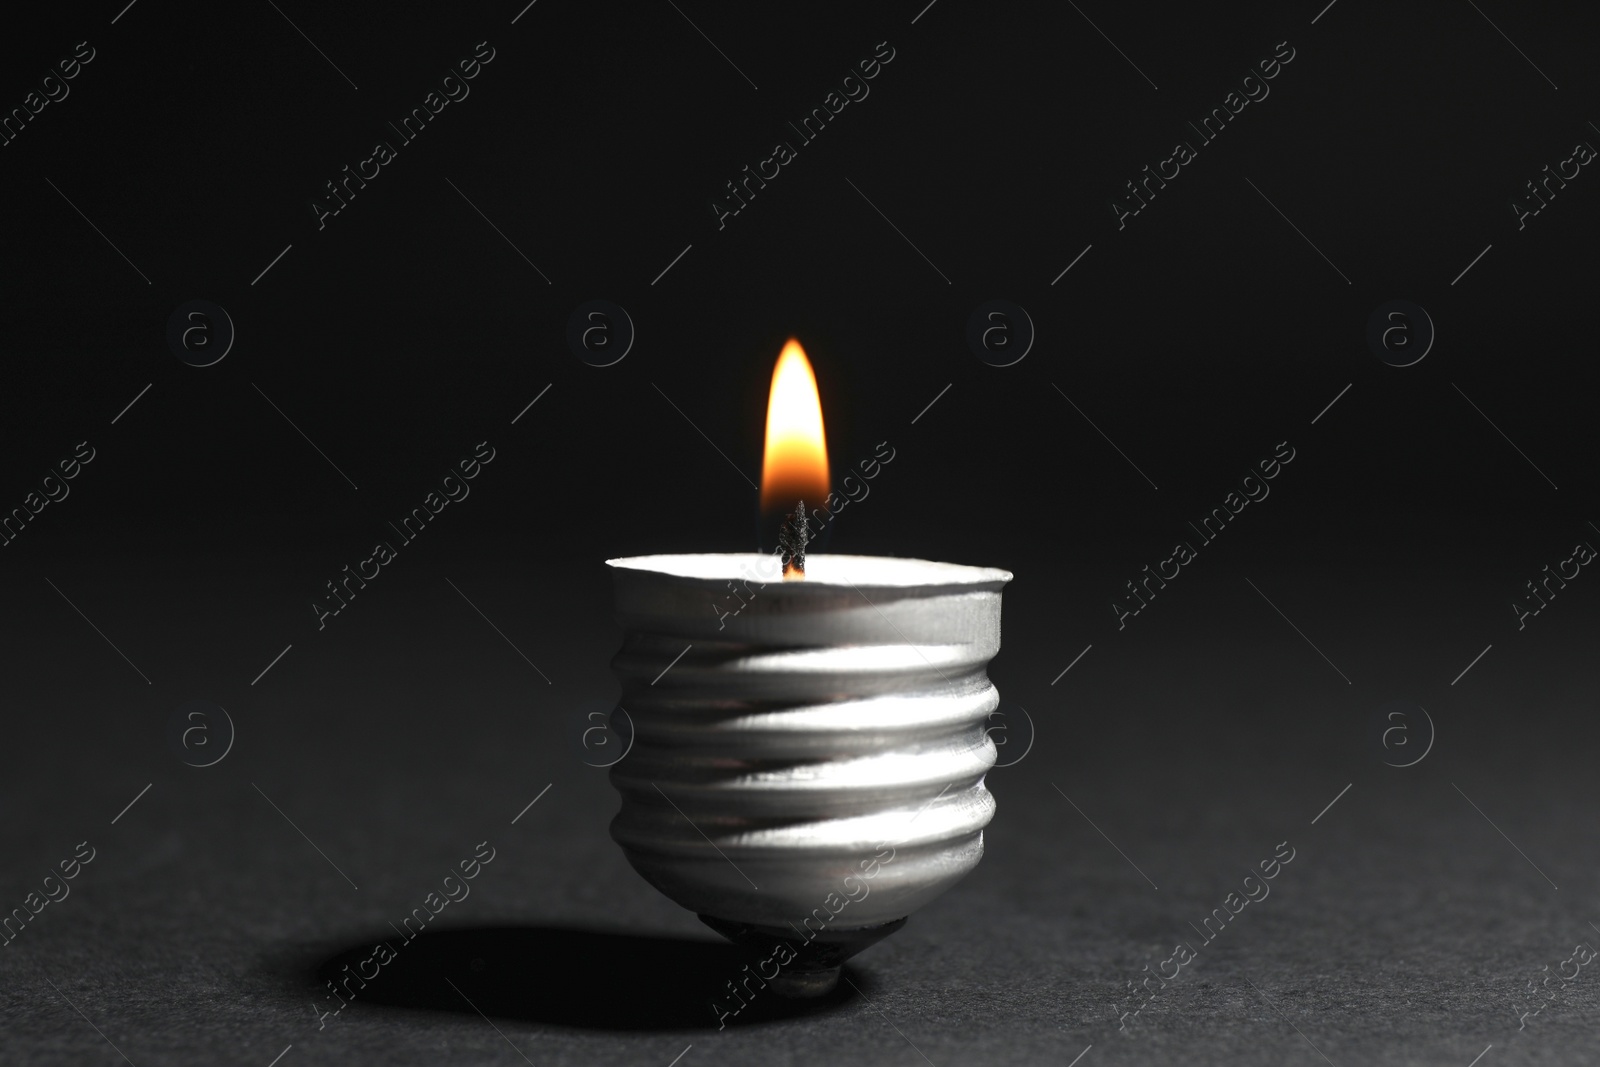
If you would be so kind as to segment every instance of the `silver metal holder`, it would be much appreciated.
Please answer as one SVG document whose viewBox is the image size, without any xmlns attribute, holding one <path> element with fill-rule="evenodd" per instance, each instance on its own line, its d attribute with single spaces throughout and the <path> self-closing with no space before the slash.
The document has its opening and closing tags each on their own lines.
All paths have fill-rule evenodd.
<svg viewBox="0 0 1600 1067">
<path fill-rule="evenodd" d="M 612 664 L 635 737 L 629 755 L 609 772 L 623 802 L 610 830 L 632 865 L 650 884 L 736 942 L 753 946 L 786 938 L 802 951 L 777 988 L 798 995 L 819 995 L 832 987 L 844 958 L 885 934 L 976 867 L 996 804 L 982 782 L 997 754 L 984 726 L 999 698 L 984 669 L 1000 647 L 1000 590 L 1013 576 L 1002 570 L 882 557 L 813 555 L 804 581 L 781 581 L 773 558 L 755 553 L 634 557 L 612 560 L 617 617 L 626 637 Z"/>
</svg>

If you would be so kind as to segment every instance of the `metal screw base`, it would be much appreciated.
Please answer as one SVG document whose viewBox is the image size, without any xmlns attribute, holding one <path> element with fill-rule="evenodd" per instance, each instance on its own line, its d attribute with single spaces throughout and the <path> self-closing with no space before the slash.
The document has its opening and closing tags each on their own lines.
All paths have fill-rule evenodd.
<svg viewBox="0 0 1600 1067">
<path fill-rule="evenodd" d="M 781 945 L 787 945 L 796 957 L 766 982 L 772 991 L 785 998 L 804 999 L 825 996 L 836 987 L 845 961 L 896 931 L 906 923 L 905 917 L 881 924 L 863 928 L 801 932 L 792 927 L 771 927 L 731 921 L 700 913 L 701 922 L 762 961 L 774 959 Z"/>
</svg>

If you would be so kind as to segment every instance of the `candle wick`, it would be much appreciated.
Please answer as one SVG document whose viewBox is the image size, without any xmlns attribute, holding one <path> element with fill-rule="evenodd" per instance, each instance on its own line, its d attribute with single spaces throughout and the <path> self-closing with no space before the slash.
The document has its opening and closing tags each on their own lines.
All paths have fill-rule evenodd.
<svg viewBox="0 0 1600 1067">
<path fill-rule="evenodd" d="M 778 547 L 783 566 L 783 580 L 803 580 L 805 576 L 805 551 L 810 538 L 808 519 L 803 499 L 792 515 L 786 516 L 778 534 Z"/>
</svg>

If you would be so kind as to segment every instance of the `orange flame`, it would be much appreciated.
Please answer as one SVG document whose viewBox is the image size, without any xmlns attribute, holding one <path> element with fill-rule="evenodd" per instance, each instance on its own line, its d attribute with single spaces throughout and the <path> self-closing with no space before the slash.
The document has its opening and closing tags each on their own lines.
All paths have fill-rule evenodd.
<svg viewBox="0 0 1600 1067">
<path fill-rule="evenodd" d="M 799 342 L 791 337 L 780 354 L 774 367 L 767 414 L 761 496 L 762 511 L 793 511 L 802 500 L 809 510 L 823 506 L 830 492 L 829 465 L 818 388 L 812 367 Z"/>
</svg>

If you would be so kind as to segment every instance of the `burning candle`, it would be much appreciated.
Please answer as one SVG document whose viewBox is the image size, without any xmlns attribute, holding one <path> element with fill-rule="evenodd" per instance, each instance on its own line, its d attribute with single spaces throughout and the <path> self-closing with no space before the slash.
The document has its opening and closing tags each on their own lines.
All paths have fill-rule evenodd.
<svg viewBox="0 0 1600 1067">
<path fill-rule="evenodd" d="M 612 663 L 635 735 L 630 755 L 609 772 L 623 802 L 610 831 L 635 869 L 657 889 L 757 956 L 758 981 L 790 996 L 819 996 L 834 988 L 842 961 L 891 932 L 977 865 L 995 805 L 983 782 L 997 755 L 984 726 L 999 700 L 985 668 L 1000 646 L 1000 590 L 1013 577 L 1005 570 L 900 558 L 806 553 L 808 507 L 822 505 L 830 493 L 827 453 L 815 376 L 798 342 L 789 341 L 775 366 L 768 410 L 762 492 L 763 509 L 788 512 L 778 552 L 646 556 L 609 560 L 624 643 Z"/>
</svg>

